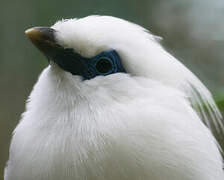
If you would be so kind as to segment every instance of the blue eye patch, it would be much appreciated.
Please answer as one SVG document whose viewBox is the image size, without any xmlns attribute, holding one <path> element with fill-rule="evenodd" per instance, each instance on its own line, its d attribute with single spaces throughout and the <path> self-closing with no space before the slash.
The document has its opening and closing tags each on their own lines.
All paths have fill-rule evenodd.
<svg viewBox="0 0 224 180">
<path fill-rule="evenodd" d="M 90 58 L 87 58 L 83 57 L 71 49 L 61 49 L 57 51 L 57 52 L 51 59 L 57 63 L 61 68 L 73 74 L 74 75 L 78 75 L 82 76 L 84 80 L 89 79 L 91 79 L 97 76 L 104 76 L 120 72 L 126 73 L 126 72 L 121 62 L 120 56 L 118 54 L 115 50 L 112 50 L 104 51 L 94 57 Z"/>
<path fill-rule="evenodd" d="M 83 76 L 86 79 L 90 79 L 100 75 L 104 75 L 104 76 L 115 73 L 120 72 L 126 72 L 121 63 L 121 60 L 119 56 L 115 50 L 111 50 L 109 51 L 105 51 L 94 57 L 89 59 L 85 60 L 84 65 L 85 63 L 85 68 Z"/>
</svg>

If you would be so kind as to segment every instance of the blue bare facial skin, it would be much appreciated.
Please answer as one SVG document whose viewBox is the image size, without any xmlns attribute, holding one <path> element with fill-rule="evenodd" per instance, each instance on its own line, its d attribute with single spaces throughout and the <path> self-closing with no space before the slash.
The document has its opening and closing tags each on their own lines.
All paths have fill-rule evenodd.
<svg viewBox="0 0 224 180">
<path fill-rule="evenodd" d="M 83 77 L 83 79 L 91 79 L 97 76 L 104 76 L 112 74 L 121 72 L 124 73 L 126 72 L 122 65 L 121 60 L 118 54 L 115 50 L 110 50 L 101 52 L 101 53 L 94 57 L 90 58 L 85 58 L 74 52 L 73 49 L 65 49 L 62 55 L 53 59 L 61 68 L 73 74 L 74 75 L 79 75 Z"/>
</svg>

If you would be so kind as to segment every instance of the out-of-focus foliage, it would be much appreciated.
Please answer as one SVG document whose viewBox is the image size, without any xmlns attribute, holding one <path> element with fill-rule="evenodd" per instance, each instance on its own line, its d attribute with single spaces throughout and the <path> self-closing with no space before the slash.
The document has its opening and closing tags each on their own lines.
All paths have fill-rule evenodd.
<svg viewBox="0 0 224 180">
<path fill-rule="evenodd" d="M 216 102 L 221 112 L 224 114 L 224 97 L 221 97 L 217 98 Z"/>
<path fill-rule="evenodd" d="M 11 132 L 20 119 L 20 115 L 24 110 L 25 101 L 37 79 L 38 75 L 43 68 L 47 66 L 47 62 L 42 54 L 27 41 L 23 30 L 33 26 L 47 26 L 51 25 L 57 20 L 63 18 L 81 17 L 93 14 L 110 15 L 126 19 L 144 26 L 152 32 L 164 38 L 162 42 L 165 47 L 174 55 L 191 69 L 209 88 L 213 94 L 221 94 L 217 100 L 220 107 L 224 113 L 224 52 L 224 25 L 223 21 L 224 15 L 224 1 L 218 0 L 138 0 L 110 0 L 66 0 L 62 1 L 52 0 L 45 1 L 41 0 L 37 1 L 33 0 L 1 0 L 0 5 L 0 106 L 0 180 L 3 173 L 3 168 L 8 155 L 8 148 Z"/>
</svg>

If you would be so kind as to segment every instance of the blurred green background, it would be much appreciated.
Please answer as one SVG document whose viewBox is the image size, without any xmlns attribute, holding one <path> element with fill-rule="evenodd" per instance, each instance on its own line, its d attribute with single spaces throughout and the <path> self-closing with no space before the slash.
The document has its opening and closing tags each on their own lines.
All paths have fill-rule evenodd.
<svg viewBox="0 0 224 180">
<path fill-rule="evenodd" d="M 115 16 L 129 20 L 145 27 L 155 34 L 163 37 L 163 45 L 174 55 L 187 66 L 202 80 L 215 96 L 221 108 L 224 107 L 224 27 L 224 1 L 218 0 L 120 0 L 63 0 L 37 0 L 1 0 L 0 5 L 0 179 L 2 178 L 3 168 L 8 157 L 8 148 L 12 131 L 20 119 L 20 115 L 24 110 L 25 101 L 38 77 L 43 68 L 47 66 L 47 62 L 40 52 L 30 44 L 24 34 L 24 30 L 33 26 L 49 26 L 59 19 L 64 18 L 81 17 L 94 14 Z"/>
</svg>

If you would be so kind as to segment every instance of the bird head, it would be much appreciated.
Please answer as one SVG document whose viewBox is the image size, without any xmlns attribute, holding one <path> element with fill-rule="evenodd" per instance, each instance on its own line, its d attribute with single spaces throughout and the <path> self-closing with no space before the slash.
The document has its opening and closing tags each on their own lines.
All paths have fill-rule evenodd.
<svg viewBox="0 0 224 180">
<path fill-rule="evenodd" d="M 94 82 L 99 77 L 105 82 L 108 77 L 120 80 L 124 75 L 136 76 L 157 81 L 165 85 L 178 89 L 186 94 L 193 106 L 197 107 L 202 117 L 208 126 L 211 126 L 207 116 L 203 115 L 205 111 L 213 120 L 215 126 L 220 127 L 220 122 L 221 116 L 208 90 L 193 73 L 191 73 L 188 69 L 165 50 L 158 41 L 158 37 L 154 36 L 147 30 L 137 25 L 118 18 L 107 16 L 90 16 L 80 19 L 68 19 L 59 21 L 50 28 L 44 27 L 35 27 L 27 30 L 26 35 L 41 52 L 43 52 L 51 63 L 51 69 L 58 69 L 68 75 L 72 79 L 79 79 L 80 82 L 90 81 Z"/>
<path fill-rule="evenodd" d="M 44 27 L 37 27 L 26 30 L 26 34 L 31 41 L 46 55 L 49 60 L 54 62 L 62 69 L 70 73 L 74 76 L 79 76 L 85 80 L 94 78 L 97 76 L 104 76 L 116 73 L 127 73 L 136 76 L 141 76 L 153 79 L 156 79 L 162 82 L 173 84 L 177 83 L 179 76 L 176 76 L 180 68 L 174 67 L 180 64 L 174 63 L 175 59 L 168 54 L 157 41 L 157 37 L 152 35 L 145 29 L 137 25 L 118 18 L 106 16 L 90 16 L 80 19 L 73 19 L 63 20 L 58 22 L 50 28 Z"/>
</svg>

